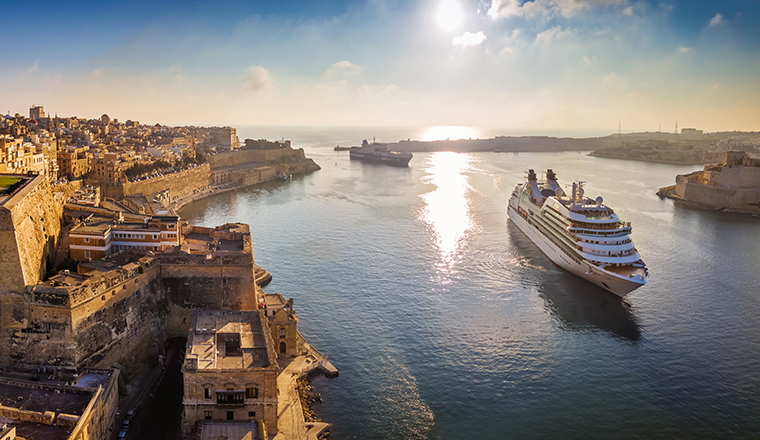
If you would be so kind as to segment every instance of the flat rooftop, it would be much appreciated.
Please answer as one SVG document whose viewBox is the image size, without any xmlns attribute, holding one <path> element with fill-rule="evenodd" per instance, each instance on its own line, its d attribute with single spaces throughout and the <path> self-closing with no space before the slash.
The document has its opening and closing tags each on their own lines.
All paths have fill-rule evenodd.
<svg viewBox="0 0 760 440">
<path fill-rule="evenodd" d="M 246 423 L 205 423 L 202 427 L 200 437 L 201 440 L 217 440 L 221 438 L 229 440 L 260 440 L 257 422 L 252 422 Z"/>
<path fill-rule="evenodd" d="M 259 312 L 255 311 L 244 312 L 210 311 L 200 311 L 196 313 L 188 342 L 188 354 L 197 354 L 198 362 L 198 370 L 263 368 L 269 366 L 267 347 Z"/>
</svg>

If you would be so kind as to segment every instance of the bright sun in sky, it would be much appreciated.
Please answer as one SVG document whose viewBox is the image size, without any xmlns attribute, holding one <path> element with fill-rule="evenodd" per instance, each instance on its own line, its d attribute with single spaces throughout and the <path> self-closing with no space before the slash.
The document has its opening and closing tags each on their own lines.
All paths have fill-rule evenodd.
<svg viewBox="0 0 760 440">
<path fill-rule="evenodd" d="M 436 18 L 440 26 L 446 30 L 454 30 L 459 26 L 462 20 L 462 10 L 460 4 L 455 0 L 442 0 L 439 5 L 436 14 Z"/>
</svg>

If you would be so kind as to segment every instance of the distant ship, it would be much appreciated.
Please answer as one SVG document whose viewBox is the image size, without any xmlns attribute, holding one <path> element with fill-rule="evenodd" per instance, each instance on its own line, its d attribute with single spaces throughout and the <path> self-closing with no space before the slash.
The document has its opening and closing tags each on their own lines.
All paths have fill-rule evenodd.
<svg viewBox="0 0 760 440">
<path fill-rule="evenodd" d="M 557 182 L 557 177 L 551 169 L 547 170 L 546 180 L 538 180 L 534 171 L 530 168 L 526 182 L 516 186 L 510 198 L 507 211 L 509 219 L 524 233 L 556 264 L 572 273 L 597 285 L 622 298 L 648 281 L 649 272 L 630 238 L 632 229 L 630 223 L 621 221 L 612 209 L 602 204 L 602 198 L 598 197 L 594 200 L 584 197 L 583 182 L 573 182 L 571 195 L 566 195 Z"/>
<path fill-rule="evenodd" d="M 380 163 L 397 166 L 407 166 L 413 156 L 410 152 L 389 151 L 386 144 L 382 144 L 374 142 L 370 145 L 365 138 L 362 143 L 362 147 L 351 147 L 349 153 L 351 159 L 356 159 L 368 162 Z"/>
</svg>

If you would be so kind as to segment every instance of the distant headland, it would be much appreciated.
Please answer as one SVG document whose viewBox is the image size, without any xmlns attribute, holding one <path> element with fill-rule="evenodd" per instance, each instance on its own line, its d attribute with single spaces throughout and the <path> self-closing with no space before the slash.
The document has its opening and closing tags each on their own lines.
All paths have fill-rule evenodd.
<svg viewBox="0 0 760 440">
<path fill-rule="evenodd" d="M 600 157 L 677 164 L 703 164 L 719 162 L 727 150 L 733 149 L 755 153 L 760 152 L 760 132 L 726 132 L 708 133 L 692 128 L 683 128 L 680 133 L 649 132 L 612 134 L 607 136 L 582 138 L 539 136 L 499 136 L 488 139 L 468 139 L 427 141 L 405 140 L 387 144 L 388 149 L 398 151 L 420 152 L 443 151 L 466 152 L 514 152 L 590 151 L 590 155 Z"/>
</svg>

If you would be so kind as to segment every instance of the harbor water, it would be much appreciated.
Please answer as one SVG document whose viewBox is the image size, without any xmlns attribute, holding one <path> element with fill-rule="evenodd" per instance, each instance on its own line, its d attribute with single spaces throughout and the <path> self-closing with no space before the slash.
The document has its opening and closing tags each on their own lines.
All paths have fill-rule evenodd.
<svg viewBox="0 0 760 440">
<path fill-rule="evenodd" d="M 760 218 L 684 208 L 654 195 L 658 188 L 673 184 L 675 175 L 702 168 L 595 158 L 583 152 L 543 153 L 416 153 L 407 169 L 350 161 L 347 152 L 333 152 L 334 145 L 359 145 L 356 133 L 325 132 L 285 134 L 323 169 L 282 182 L 220 195 L 186 206 L 180 214 L 194 225 L 213 226 L 232 221 L 250 224 L 256 263 L 274 274 L 267 291 L 294 298 L 301 333 L 341 371 L 337 378 L 313 377 L 313 386 L 323 397 L 313 408 L 322 419 L 332 424 L 332 439 L 758 438 L 760 426 Z M 648 284 L 627 296 L 627 303 L 557 267 L 506 219 L 506 206 L 510 193 L 529 168 L 555 170 L 562 185 L 583 180 L 589 197 L 599 196 L 634 228 L 632 238 L 652 274 Z"/>
</svg>

